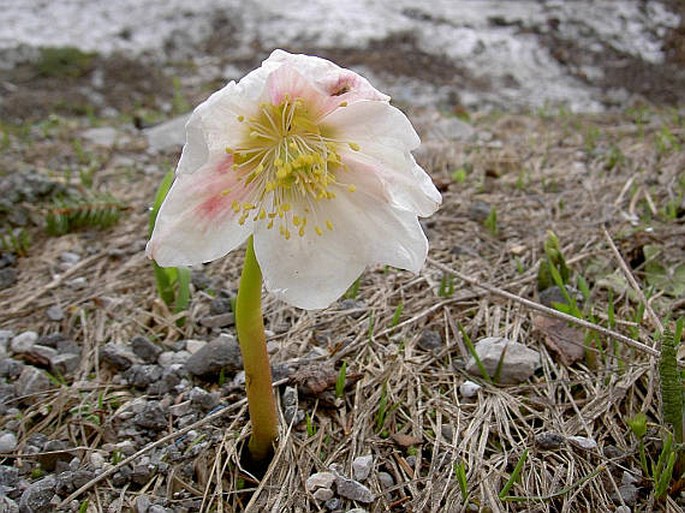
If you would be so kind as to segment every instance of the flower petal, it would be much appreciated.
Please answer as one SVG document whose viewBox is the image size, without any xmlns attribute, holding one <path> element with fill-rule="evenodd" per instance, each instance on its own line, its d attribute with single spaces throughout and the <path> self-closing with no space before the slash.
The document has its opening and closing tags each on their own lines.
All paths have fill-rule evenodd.
<svg viewBox="0 0 685 513">
<path fill-rule="evenodd" d="M 377 174 L 383 182 L 396 206 L 414 211 L 421 216 L 429 216 L 438 208 L 442 201 L 441 195 L 426 172 L 417 164 L 410 152 L 420 144 L 420 140 L 410 122 L 402 112 L 388 104 L 381 102 L 361 101 L 335 111 L 323 120 L 338 140 L 358 145 L 358 150 L 343 145 L 341 153 L 344 162 L 351 168 L 356 168 Z"/>
<path fill-rule="evenodd" d="M 146 249 L 147 254 L 163 267 L 195 265 L 213 260 L 226 254 L 246 240 L 252 230 L 252 220 L 249 215 L 241 226 L 238 221 L 244 211 L 235 212 L 233 205 L 243 205 L 249 198 L 251 192 L 237 181 L 237 174 L 231 170 L 232 158 L 224 153 L 223 158 L 206 164 L 191 175 L 185 174 L 178 175 L 159 211 L 153 232 Z"/>
<path fill-rule="evenodd" d="M 311 222 L 303 236 L 294 236 L 287 241 L 275 230 L 269 230 L 261 223 L 255 224 L 255 251 L 263 273 L 267 289 L 291 304 L 306 309 L 324 308 L 343 294 L 368 264 L 386 264 L 418 272 L 423 264 L 427 253 L 428 243 L 415 214 L 407 211 L 393 208 L 378 201 L 375 195 L 360 191 L 352 193 L 340 187 L 335 199 L 318 202 Z M 316 223 L 323 228 L 319 236 L 313 228 Z M 327 219 L 333 223 L 332 230 L 325 228 Z"/>
</svg>

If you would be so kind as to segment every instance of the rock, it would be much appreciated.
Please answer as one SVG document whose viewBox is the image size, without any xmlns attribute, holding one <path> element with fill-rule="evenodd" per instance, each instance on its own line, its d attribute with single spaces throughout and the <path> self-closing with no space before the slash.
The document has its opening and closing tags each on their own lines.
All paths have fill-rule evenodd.
<svg viewBox="0 0 685 513">
<path fill-rule="evenodd" d="M 14 268 L 10 267 L 7 267 L 0 269 L 0 291 L 11 287 L 16 283 L 17 279 L 17 272 Z"/>
<path fill-rule="evenodd" d="M 220 398 L 218 393 L 210 393 L 199 387 L 195 387 L 189 392 L 188 396 L 193 407 L 202 411 L 207 412 L 213 409 L 219 404 Z"/>
<path fill-rule="evenodd" d="M 210 342 L 205 346 L 189 357 L 185 364 L 185 368 L 191 375 L 198 376 L 204 376 L 218 374 L 221 370 L 232 373 L 242 369 L 242 360 L 238 344 L 232 336 L 222 334 L 216 339 Z"/>
<path fill-rule="evenodd" d="M 30 484 L 22 494 L 19 503 L 19 509 L 21 513 L 53 513 L 54 507 L 51 503 L 57 484 L 56 478 L 49 476 L 34 483 Z"/>
<path fill-rule="evenodd" d="M 158 505 L 153 505 L 148 509 L 147 513 L 171 513 L 171 510 L 162 506 Z"/>
<path fill-rule="evenodd" d="M 347 511 L 347 513 L 368 513 L 367 510 L 366 510 L 362 508 L 354 508 L 352 509 Z"/>
<path fill-rule="evenodd" d="M 191 354 L 191 355 L 195 353 L 204 347 L 207 343 L 206 341 L 190 339 L 186 340 L 186 345 L 185 350 Z"/>
<path fill-rule="evenodd" d="M 299 403 L 298 398 L 297 388 L 290 386 L 286 386 L 282 395 L 282 400 L 283 414 L 287 424 L 298 425 L 305 417 L 305 412 L 298 408 Z"/>
<path fill-rule="evenodd" d="M 580 436 L 569 436 L 566 440 L 575 446 L 584 450 L 595 450 L 598 446 L 597 442 L 591 438 Z"/>
<path fill-rule="evenodd" d="M 157 362 L 158 359 L 163 350 L 158 346 L 150 341 L 147 337 L 141 336 L 136 336 L 131 341 L 131 348 L 134 354 L 140 358 L 143 362 L 152 364 Z"/>
<path fill-rule="evenodd" d="M 62 309 L 57 305 L 53 305 L 46 310 L 46 316 L 52 321 L 58 322 L 64 320 L 64 313 Z"/>
<path fill-rule="evenodd" d="M 78 254 L 73 252 L 65 251 L 60 254 L 60 261 L 65 264 L 71 267 L 75 265 L 81 261 L 81 256 Z"/>
<path fill-rule="evenodd" d="M 186 114 L 146 129 L 143 132 L 147 140 L 149 148 L 153 153 L 158 153 L 170 150 L 179 150 L 185 142 L 186 135 L 185 126 L 191 114 Z"/>
<path fill-rule="evenodd" d="M 538 447 L 543 450 L 555 450 L 559 448 L 565 441 L 564 437 L 560 434 L 553 432 L 544 432 L 539 434 L 535 438 L 535 442 Z"/>
<path fill-rule="evenodd" d="M 441 434 L 444 440 L 451 443 L 453 441 L 454 435 L 454 429 L 452 425 L 448 424 L 443 424 L 441 427 Z"/>
<path fill-rule="evenodd" d="M 103 347 L 100 352 L 100 360 L 110 365 L 118 370 L 125 370 L 135 363 L 140 363 L 138 358 L 124 345 L 110 342 Z"/>
<path fill-rule="evenodd" d="M 16 449 L 17 445 L 17 439 L 15 434 L 10 432 L 6 432 L 1 434 L 0 435 L 0 453 L 11 453 Z"/>
<path fill-rule="evenodd" d="M 494 378 L 499 366 L 500 372 L 497 378 L 499 383 L 508 384 L 516 384 L 528 380 L 541 365 L 539 353 L 517 342 L 498 337 L 487 337 L 475 343 L 475 351 L 489 375 Z M 466 365 L 466 371 L 473 375 L 481 375 L 474 356 L 471 356 Z"/>
<path fill-rule="evenodd" d="M 36 394 L 43 391 L 48 390 L 51 386 L 50 382 L 44 372 L 30 365 L 23 366 L 23 368 L 19 377 L 15 383 L 15 391 L 18 396 L 24 396 Z"/>
<path fill-rule="evenodd" d="M 167 414 L 162 407 L 159 401 L 149 401 L 144 410 L 133 417 L 133 422 L 136 426 L 155 431 L 162 431 L 168 426 Z"/>
<path fill-rule="evenodd" d="M 34 344 L 29 353 L 35 362 L 40 362 L 40 366 L 45 366 L 49 365 L 50 360 L 57 356 L 58 353 L 57 350 L 51 347 L 45 346 L 38 344 Z"/>
<path fill-rule="evenodd" d="M 1 496 L 8 491 L 14 489 L 19 481 L 19 469 L 15 467 L 7 465 L 0 465 L 0 496 Z M 1 507 L 0 511 L 2 511 Z"/>
<path fill-rule="evenodd" d="M 79 367 L 81 360 L 80 355 L 71 353 L 58 353 L 49 360 L 50 368 L 53 373 L 58 373 L 64 376 L 74 373 Z"/>
<path fill-rule="evenodd" d="M 632 509 L 629 506 L 625 505 L 620 505 L 622 506 L 618 506 L 614 511 L 614 513 L 632 513 Z"/>
<path fill-rule="evenodd" d="M 378 472 L 377 476 L 382 488 L 385 489 L 391 488 L 395 485 L 394 478 L 389 473 L 381 471 L 382 472 Z"/>
<path fill-rule="evenodd" d="M 232 304 L 235 298 L 229 291 L 222 290 L 219 295 L 211 300 L 209 310 L 210 315 L 218 315 L 228 313 L 232 311 Z"/>
<path fill-rule="evenodd" d="M 12 338 L 10 344 L 10 348 L 13 353 L 29 353 L 38 339 L 38 334 L 33 331 L 26 331 L 17 335 Z"/>
<path fill-rule="evenodd" d="M 312 495 L 317 501 L 324 502 L 333 498 L 334 497 L 334 493 L 331 489 L 327 488 L 318 488 Z"/>
<path fill-rule="evenodd" d="M 133 386 L 139 388 L 145 388 L 158 380 L 162 377 L 162 368 L 156 365 L 145 365 L 133 364 L 124 374 L 125 379 Z"/>
<path fill-rule="evenodd" d="M 461 395 L 465 398 L 472 398 L 477 396 L 478 392 L 482 387 L 482 386 L 474 382 L 467 380 L 459 386 L 459 390 Z"/>
<path fill-rule="evenodd" d="M 113 127 L 104 126 L 102 127 L 96 127 L 85 130 L 81 133 L 81 137 L 97 145 L 105 147 L 113 147 L 120 133 Z"/>
<path fill-rule="evenodd" d="M 173 365 L 181 364 L 185 364 L 191 356 L 190 352 L 183 350 L 179 351 L 165 351 L 161 353 L 157 361 L 160 366 L 165 367 L 169 367 Z"/>
<path fill-rule="evenodd" d="M 135 501 L 135 513 L 147 513 L 151 505 L 151 499 L 146 495 L 139 495 Z"/>
<path fill-rule="evenodd" d="M 74 290 L 81 290 L 87 287 L 88 283 L 87 278 L 85 277 L 77 277 L 67 282 L 67 285 Z"/>
<path fill-rule="evenodd" d="M 332 512 L 336 512 L 340 511 L 341 505 L 341 501 L 339 498 L 335 497 L 331 499 L 330 499 L 324 503 L 325 508 L 330 511 Z"/>
<path fill-rule="evenodd" d="M 199 322 L 202 326 L 209 328 L 221 328 L 231 326 L 235 324 L 235 319 L 234 314 L 229 312 L 221 314 L 203 317 Z"/>
<path fill-rule="evenodd" d="M 10 330 L 0 330 L 0 351 L 4 351 L 6 352 L 9 345 L 10 341 L 14 336 L 14 332 Z"/>
<path fill-rule="evenodd" d="M 15 501 L 6 496 L 2 493 L 0 493 L 0 511 L 7 513 L 19 513 L 19 507 Z"/>
<path fill-rule="evenodd" d="M 428 351 L 436 351 L 442 349 L 444 346 L 443 342 L 442 337 L 439 332 L 432 330 L 427 329 L 422 332 L 417 344 L 421 349 Z"/>
<path fill-rule="evenodd" d="M 344 299 L 339 301 L 339 305 L 341 310 L 348 311 L 348 315 L 354 319 L 361 318 L 365 314 L 368 309 L 368 307 L 366 303 L 360 300 L 354 299 Z"/>
<path fill-rule="evenodd" d="M 337 476 L 335 481 L 337 493 L 340 496 L 355 501 L 367 504 L 373 502 L 374 496 L 372 492 L 364 485 L 352 479 L 348 479 L 341 476 Z"/>
<path fill-rule="evenodd" d="M 474 221 L 480 223 L 484 222 L 490 214 L 492 207 L 489 203 L 481 200 L 476 200 L 471 203 L 469 207 L 468 214 L 469 218 Z"/>
<path fill-rule="evenodd" d="M 104 456 L 100 452 L 96 451 L 90 454 L 90 462 L 93 468 L 96 470 L 102 469 L 104 466 L 106 461 Z"/>
<path fill-rule="evenodd" d="M 313 474 L 306 480 L 305 487 L 306 491 L 313 492 L 320 488 L 325 488 L 330 489 L 335 481 L 337 476 L 331 472 L 318 472 Z"/>
<path fill-rule="evenodd" d="M 373 464 L 373 455 L 366 455 L 355 458 L 352 463 L 352 475 L 355 480 L 360 481 L 365 481 L 368 477 L 371 471 Z"/>
</svg>

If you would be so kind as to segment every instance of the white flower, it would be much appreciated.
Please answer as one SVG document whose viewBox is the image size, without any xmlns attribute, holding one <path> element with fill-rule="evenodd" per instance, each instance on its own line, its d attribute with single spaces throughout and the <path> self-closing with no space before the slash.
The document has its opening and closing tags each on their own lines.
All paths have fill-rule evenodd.
<svg viewBox="0 0 685 513">
<path fill-rule="evenodd" d="M 185 266 L 211 261 L 229 253 L 254 233 L 254 248 L 268 290 L 295 306 L 310 309 L 324 308 L 341 296 L 367 265 L 386 264 L 418 273 L 426 257 L 428 243 L 416 216 L 430 216 L 441 204 L 441 196 L 426 173 L 416 163 L 410 152 L 421 143 L 408 119 L 362 77 L 321 58 L 275 50 L 264 63 L 237 83 L 231 82 L 195 109 L 186 126 L 187 137 L 172 186 L 159 212 L 146 252 L 162 266 Z"/>
</svg>

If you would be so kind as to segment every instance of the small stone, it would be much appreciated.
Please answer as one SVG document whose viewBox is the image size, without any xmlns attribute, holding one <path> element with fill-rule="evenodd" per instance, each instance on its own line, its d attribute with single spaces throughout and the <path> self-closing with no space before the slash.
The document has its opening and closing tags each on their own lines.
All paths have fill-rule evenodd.
<svg viewBox="0 0 685 513">
<path fill-rule="evenodd" d="M 125 370 L 135 363 L 139 363 L 138 359 L 125 345 L 109 342 L 100 350 L 100 360 L 119 370 Z"/>
<path fill-rule="evenodd" d="M 230 372 L 236 372 L 242 368 L 242 360 L 240 350 L 238 344 L 232 336 L 222 334 L 217 339 L 213 340 L 200 350 L 190 356 L 185 365 L 186 370 L 192 375 L 197 376 L 204 376 L 217 374 L 221 371 Z"/>
<path fill-rule="evenodd" d="M 163 350 L 144 336 L 136 336 L 131 341 L 131 348 L 134 354 L 140 358 L 144 363 L 156 363 Z"/>
<path fill-rule="evenodd" d="M 96 451 L 91 453 L 89 458 L 91 463 L 92 467 L 96 470 L 102 469 L 104 466 L 106 461 L 104 456 L 100 452 Z"/>
<path fill-rule="evenodd" d="M 538 447 L 543 450 L 556 450 L 564 443 L 565 439 L 561 434 L 553 432 L 545 432 L 538 434 L 535 438 L 535 442 Z"/>
<path fill-rule="evenodd" d="M 189 113 L 146 129 L 143 132 L 146 137 L 150 150 L 154 153 L 158 153 L 170 150 L 177 150 L 181 148 L 185 142 L 186 134 L 185 126 L 190 116 Z"/>
<path fill-rule="evenodd" d="M 33 331 L 26 331 L 22 333 L 15 336 L 11 339 L 10 346 L 11 351 L 15 353 L 29 353 L 38 339 L 38 334 Z"/>
<path fill-rule="evenodd" d="M 112 147 L 120 133 L 115 128 L 107 126 L 99 127 L 90 128 L 82 132 L 81 136 L 94 144 L 105 147 Z"/>
<path fill-rule="evenodd" d="M 190 352 L 183 350 L 179 351 L 165 351 L 161 353 L 157 361 L 158 364 L 163 367 L 169 367 L 180 364 L 185 364 L 191 356 Z"/>
<path fill-rule="evenodd" d="M 19 508 L 22 513 L 49 513 L 54 511 L 54 507 L 50 504 L 56 489 L 57 483 L 55 477 L 49 476 L 29 485 L 22 494 L 19 503 Z"/>
<path fill-rule="evenodd" d="M 30 365 L 23 366 L 23 368 L 19 377 L 15 383 L 15 391 L 18 396 L 25 396 L 37 394 L 43 391 L 48 390 L 51 386 L 50 382 L 44 372 Z"/>
<path fill-rule="evenodd" d="M 235 325 L 235 319 L 234 314 L 229 312 L 230 313 L 225 313 L 216 315 L 206 316 L 199 321 L 202 326 L 209 328 L 222 328 Z"/>
<path fill-rule="evenodd" d="M 592 450 L 597 448 L 597 443 L 594 439 L 586 437 L 580 436 L 569 436 L 566 440 L 575 446 L 584 450 Z"/>
<path fill-rule="evenodd" d="M 147 513 L 170 513 L 171 510 L 160 505 L 153 505 L 148 509 Z"/>
<path fill-rule="evenodd" d="M 452 425 L 449 424 L 445 424 L 441 426 L 441 434 L 444 440 L 448 442 L 452 442 L 453 441 L 454 433 L 454 429 Z"/>
<path fill-rule="evenodd" d="M 366 303 L 360 300 L 354 299 L 344 299 L 339 302 L 340 309 L 347 311 L 348 315 L 354 319 L 358 319 L 364 315 L 368 309 L 368 307 Z"/>
<path fill-rule="evenodd" d="M 3 494 L 0 494 L 0 511 L 7 513 L 19 513 L 19 507 L 15 501 Z"/>
<path fill-rule="evenodd" d="M 477 396 L 479 390 L 483 387 L 473 381 L 467 380 L 459 386 L 459 390 L 461 394 L 464 398 L 473 398 Z"/>
<path fill-rule="evenodd" d="M 349 509 L 347 513 L 368 513 L 367 510 L 366 510 L 362 508 L 354 508 L 350 510 Z"/>
<path fill-rule="evenodd" d="M 64 320 L 64 313 L 62 309 L 57 305 L 53 305 L 46 310 L 46 314 L 49 319 L 56 322 Z"/>
<path fill-rule="evenodd" d="M 320 472 L 312 474 L 306 481 L 305 487 L 307 491 L 312 492 L 320 488 L 331 488 L 336 479 L 336 475 L 331 472 Z"/>
<path fill-rule="evenodd" d="M 341 476 L 337 476 L 335 481 L 336 485 L 337 494 L 342 497 L 355 501 L 367 504 L 373 502 L 374 496 L 372 492 L 364 485 L 354 480 L 345 478 Z"/>
<path fill-rule="evenodd" d="M 36 361 L 41 362 L 41 365 L 44 366 L 48 364 L 50 360 L 57 356 L 58 353 L 57 350 L 51 347 L 45 346 L 39 344 L 35 344 L 31 349 L 29 353 Z"/>
<path fill-rule="evenodd" d="M 232 311 L 232 303 L 234 299 L 229 293 L 225 293 L 223 290 L 222 293 L 216 297 L 210 302 L 210 306 L 209 311 L 210 315 L 218 315 L 228 313 Z"/>
<path fill-rule="evenodd" d="M 131 385 L 138 388 L 145 388 L 158 380 L 162 377 L 162 368 L 156 365 L 144 365 L 134 364 L 125 372 L 124 376 Z"/>
<path fill-rule="evenodd" d="M 391 474 L 382 471 L 378 472 L 377 476 L 382 488 L 385 489 L 392 488 L 395 484 L 394 479 Z"/>
<path fill-rule="evenodd" d="M 493 378 L 499 369 L 498 382 L 504 384 L 517 384 L 525 381 L 530 378 L 541 365 L 540 354 L 522 344 L 499 337 L 487 337 L 475 343 L 475 350 L 486 371 Z M 473 375 L 480 375 L 480 371 L 475 359 L 472 355 L 466 363 L 466 371 Z"/>
<path fill-rule="evenodd" d="M 368 477 L 371 471 L 373 464 L 373 455 L 366 455 L 355 458 L 352 463 L 352 474 L 354 479 L 358 481 L 365 481 Z"/>
<path fill-rule="evenodd" d="M 421 349 L 428 351 L 436 351 L 442 349 L 444 346 L 443 342 L 442 337 L 439 332 L 432 330 L 427 329 L 422 332 L 417 344 Z"/>
<path fill-rule="evenodd" d="M 14 268 L 10 267 L 6 267 L 1 269 L 0 270 L 0 290 L 8 289 L 14 285 L 17 281 L 17 272 Z"/>
<path fill-rule="evenodd" d="M 19 469 L 15 467 L 7 465 L 0 465 L 0 496 L 1 496 L 8 491 L 15 488 L 19 480 Z M 0 511 L 2 511 L 1 507 Z"/>
<path fill-rule="evenodd" d="M 155 431 L 163 431 L 168 425 L 167 414 L 162 407 L 159 401 L 149 401 L 144 411 L 135 415 L 133 418 L 133 422 L 136 426 Z"/>
<path fill-rule="evenodd" d="M 218 393 L 210 393 L 203 389 L 195 386 L 189 393 L 188 396 L 191 402 L 191 405 L 195 408 L 206 412 L 211 410 L 219 404 L 220 399 Z"/>
<path fill-rule="evenodd" d="M 83 277 L 77 277 L 67 282 L 68 286 L 75 290 L 81 290 L 87 287 L 88 283 L 87 278 Z"/>
<path fill-rule="evenodd" d="M 10 330 L 0 330 L 0 352 L 2 351 L 6 351 L 9 345 L 10 341 L 14 336 L 14 332 Z"/>
<path fill-rule="evenodd" d="M 334 498 L 330 499 L 324 503 L 324 505 L 328 510 L 334 512 L 332 511 L 338 512 L 341 506 L 341 501 L 339 498 L 335 497 Z"/>
<path fill-rule="evenodd" d="M 632 513 L 632 509 L 629 506 L 625 505 L 620 505 L 622 506 L 618 506 L 614 511 L 616 513 Z"/>
<path fill-rule="evenodd" d="M 135 513 L 147 513 L 151 505 L 151 499 L 146 495 L 139 495 L 135 501 Z"/>
<path fill-rule="evenodd" d="M 80 355 L 71 353 L 58 353 L 53 357 L 49 361 L 51 371 L 64 376 L 74 373 L 79 367 L 81 360 Z"/>
<path fill-rule="evenodd" d="M 191 355 L 195 353 L 204 347 L 207 343 L 206 341 L 190 339 L 186 340 L 186 345 L 185 350 L 188 351 Z"/>
<path fill-rule="evenodd" d="M 72 266 L 76 264 L 81 261 L 81 256 L 77 253 L 65 251 L 60 254 L 60 261 L 65 264 Z"/>
<path fill-rule="evenodd" d="M 11 453 L 16 449 L 17 445 L 17 439 L 15 433 L 7 432 L 0 434 L 0 453 Z"/>
<path fill-rule="evenodd" d="M 476 222 L 481 223 L 485 221 L 491 213 L 492 207 L 489 203 L 481 200 L 476 200 L 470 204 L 468 214 L 470 219 Z"/>
<path fill-rule="evenodd" d="M 623 484 L 619 486 L 618 492 L 621 498 L 626 505 L 631 507 L 635 505 L 639 497 L 639 489 L 633 484 Z"/>
<path fill-rule="evenodd" d="M 318 488 L 312 495 L 317 501 L 324 502 L 333 498 L 334 494 L 332 490 L 327 488 Z"/>
</svg>

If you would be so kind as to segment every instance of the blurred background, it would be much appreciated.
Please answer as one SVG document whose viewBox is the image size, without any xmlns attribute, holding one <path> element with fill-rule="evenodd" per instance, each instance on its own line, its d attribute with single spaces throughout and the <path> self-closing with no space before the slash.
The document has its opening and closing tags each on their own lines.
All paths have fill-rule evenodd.
<svg viewBox="0 0 685 513">
<path fill-rule="evenodd" d="M 161 116 L 189 109 L 228 79 L 237 79 L 259 64 L 275 47 L 324 56 L 363 74 L 404 108 L 429 106 L 456 113 L 488 110 L 525 111 L 554 107 L 579 112 L 600 112 L 644 103 L 663 106 L 681 105 L 685 96 L 685 3 L 676 1 L 623 1 L 351 0 L 297 0 L 282 2 L 259 0 L 121 0 L 114 2 L 87 0 L 2 0 L 0 31 L 0 116 L 9 121 L 36 119 L 56 110 L 60 114 L 90 113 L 99 116 L 133 115 L 139 125 L 153 124 Z"/>
</svg>

